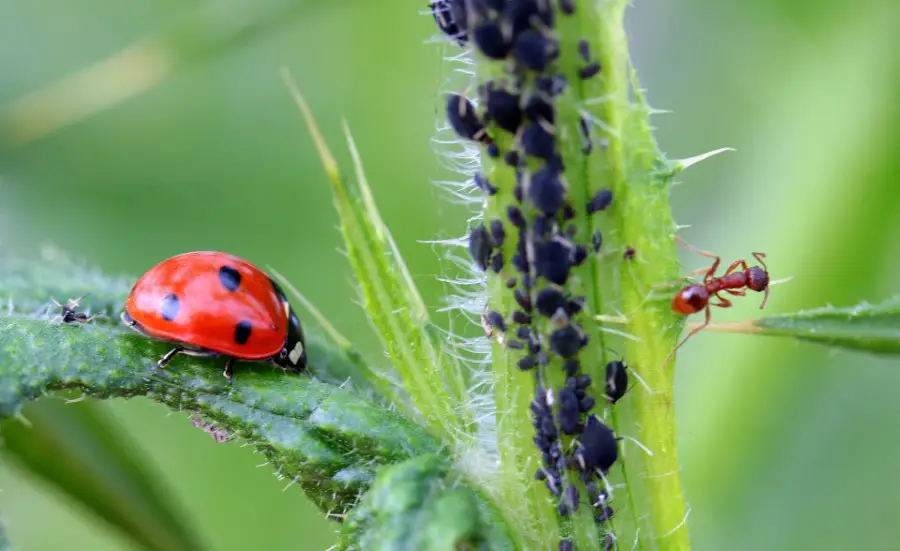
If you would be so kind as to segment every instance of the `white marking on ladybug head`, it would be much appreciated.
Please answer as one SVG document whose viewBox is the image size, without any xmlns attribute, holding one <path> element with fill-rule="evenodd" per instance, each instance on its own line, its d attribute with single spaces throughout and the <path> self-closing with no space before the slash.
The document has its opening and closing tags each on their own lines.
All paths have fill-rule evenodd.
<svg viewBox="0 0 900 551">
<path fill-rule="evenodd" d="M 293 349 L 289 354 L 289 359 L 292 364 L 296 364 L 298 362 L 304 351 L 304 346 L 302 342 L 297 342 Z"/>
</svg>

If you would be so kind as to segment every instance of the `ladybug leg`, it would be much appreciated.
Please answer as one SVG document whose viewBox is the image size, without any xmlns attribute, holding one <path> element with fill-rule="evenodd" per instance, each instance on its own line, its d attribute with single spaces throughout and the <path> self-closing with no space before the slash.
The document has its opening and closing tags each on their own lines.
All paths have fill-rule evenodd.
<svg viewBox="0 0 900 551">
<path fill-rule="evenodd" d="M 157 368 L 163 368 L 179 353 L 184 351 L 184 348 L 179 346 L 174 348 L 165 354 L 157 363 Z"/>
<path fill-rule="evenodd" d="M 225 367 L 223 373 L 223 374 L 228 380 L 231 385 L 233 385 L 233 365 L 235 361 L 235 357 L 228 357 L 226 361 Z"/>
</svg>

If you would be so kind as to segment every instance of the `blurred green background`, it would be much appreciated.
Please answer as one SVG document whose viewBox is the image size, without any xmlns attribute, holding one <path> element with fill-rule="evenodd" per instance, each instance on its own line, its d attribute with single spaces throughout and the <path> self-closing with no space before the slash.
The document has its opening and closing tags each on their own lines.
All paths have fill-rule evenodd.
<svg viewBox="0 0 900 551">
<path fill-rule="evenodd" d="M 351 286 L 323 171 L 276 70 L 289 66 L 342 160 L 346 159 L 339 122 L 345 116 L 353 128 L 376 198 L 430 306 L 442 306 L 439 254 L 417 240 L 456 236 L 464 227 L 465 213 L 428 182 L 445 177 L 431 149 L 440 84 L 446 75 L 439 46 L 425 44 L 435 31 L 422 2 L 279 0 L 235 1 L 113 0 L 34 0 L 0 4 L 0 104 L 6 104 L 171 25 L 180 25 L 197 8 L 211 9 L 211 22 L 248 21 L 268 10 L 276 17 L 239 41 L 198 47 L 211 39 L 202 26 L 176 35 L 189 61 L 163 83 L 93 117 L 29 143 L 0 149 L 0 238 L 4 247 L 32 254 L 47 240 L 109 272 L 138 275 L 163 258 L 192 249 L 222 249 L 277 268 L 299 287 L 373 359 L 383 361 Z M 900 4 L 894 0 L 635 1 L 627 20 L 635 62 L 653 105 L 673 112 L 655 117 L 660 145 L 673 159 L 728 145 L 738 149 L 687 171 L 672 194 L 676 218 L 689 242 L 732 259 L 767 251 L 773 278 L 794 277 L 773 289 L 769 313 L 880 300 L 900 291 L 900 39 Z M 900 403 L 898 362 L 773 339 L 706 333 L 695 338 L 679 357 L 677 383 L 679 438 L 696 550 L 900 550 Z M 249 447 L 216 444 L 181 415 L 141 399 L 104 404 L 155 470 L 209 549 L 326 550 L 335 530 L 293 487 L 287 491 Z M 0 510 L 18 550 L 133 549 L 130 543 L 13 466 L 1 465 Z M 714 314 L 719 321 L 757 315 L 757 296 Z M 706 264 L 704 258 L 684 252 L 686 271 Z"/>
</svg>

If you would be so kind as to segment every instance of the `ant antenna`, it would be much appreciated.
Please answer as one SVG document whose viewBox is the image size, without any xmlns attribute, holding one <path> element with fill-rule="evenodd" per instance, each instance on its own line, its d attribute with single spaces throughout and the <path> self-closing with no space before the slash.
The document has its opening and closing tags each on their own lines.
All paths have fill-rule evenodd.
<svg viewBox="0 0 900 551">
<path fill-rule="evenodd" d="M 761 264 L 764 270 L 768 271 L 768 269 L 764 259 L 768 255 L 764 254 L 766 253 L 758 252 L 751 253 L 757 261 Z"/>
</svg>

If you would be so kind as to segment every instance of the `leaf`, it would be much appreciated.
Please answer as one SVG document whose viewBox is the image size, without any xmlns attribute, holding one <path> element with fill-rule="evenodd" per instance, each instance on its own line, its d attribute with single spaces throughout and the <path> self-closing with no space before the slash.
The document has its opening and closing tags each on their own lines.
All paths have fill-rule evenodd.
<svg viewBox="0 0 900 551">
<path fill-rule="evenodd" d="M 789 314 L 764 317 L 753 322 L 751 330 L 758 334 L 794 337 L 798 339 L 831 346 L 882 354 L 900 354 L 900 298 L 894 298 L 878 305 L 862 304 L 854 307 L 838 308 L 829 307 Z"/>
<path fill-rule="evenodd" d="M 357 369 L 357 363 L 347 363 L 346 352 L 312 332 L 307 332 L 311 376 L 288 374 L 267 364 L 236 363 L 233 388 L 221 374 L 221 361 L 179 356 L 164 370 L 154 371 L 155 362 L 170 346 L 124 330 L 115 317 L 130 286 L 125 278 L 113 279 L 77 263 L 53 249 L 46 250 L 41 261 L 0 258 L 0 303 L 7 302 L 6 312 L 0 312 L 0 419 L 18 413 L 24 404 L 57 390 L 79 389 L 88 396 L 100 398 L 146 396 L 179 410 L 195 413 L 219 431 L 245 439 L 266 456 L 279 475 L 295 481 L 324 512 L 342 512 L 354 504 L 360 493 L 367 489 L 379 466 L 403 460 L 419 453 L 435 453 L 439 444 L 417 425 L 348 389 L 327 383 L 328 373 L 335 365 L 346 370 Z M 50 322 L 44 297 L 57 293 L 59 300 L 87 293 L 110 314 L 105 322 L 100 318 L 88 324 L 64 325 Z"/>
<path fill-rule="evenodd" d="M 364 308 L 403 382 L 403 387 L 411 399 L 414 409 L 395 399 L 408 416 L 422 420 L 432 433 L 449 441 L 469 433 L 473 429 L 471 416 L 467 416 L 465 391 L 457 384 L 458 366 L 451 362 L 435 332 L 422 298 L 387 227 L 382 220 L 367 181 L 359 154 L 346 123 L 344 131 L 354 165 L 356 179 L 353 185 L 348 183 L 323 137 L 308 105 L 294 83 L 287 69 L 282 69 L 282 75 L 294 101 L 302 114 L 332 188 L 334 203 L 341 220 L 341 230 L 348 257 L 359 284 Z"/>
<path fill-rule="evenodd" d="M 29 411 L 27 424 L 14 419 L 2 423 L 3 451 L 48 483 L 67 494 L 148 550 L 169 551 L 188 551 L 202 549 L 195 537 L 182 523 L 184 518 L 166 497 L 164 489 L 154 482 L 158 477 L 147 468 L 129 445 L 127 437 L 87 402 L 68 407 L 58 400 L 50 400 Z"/>
<path fill-rule="evenodd" d="M 454 473 L 447 458 L 430 455 L 423 455 L 383 469 L 372 488 L 349 515 L 344 524 L 338 544 L 338 549 L 368 551 L 398 549 L 415 549 L 423 551 L 487 550 L 500 551 L 517 549 L 507 527 L 499 519 L 499 515 Z"/>
</svg>

